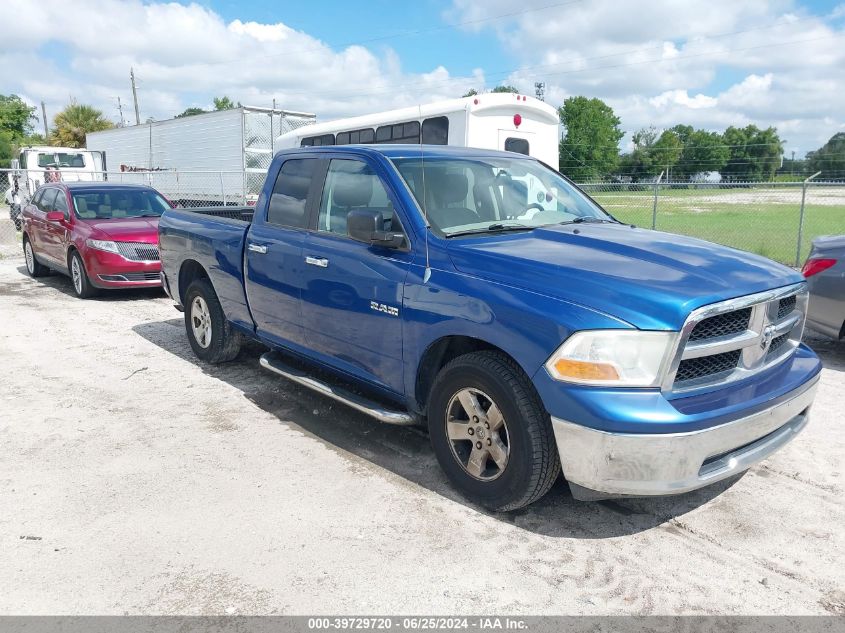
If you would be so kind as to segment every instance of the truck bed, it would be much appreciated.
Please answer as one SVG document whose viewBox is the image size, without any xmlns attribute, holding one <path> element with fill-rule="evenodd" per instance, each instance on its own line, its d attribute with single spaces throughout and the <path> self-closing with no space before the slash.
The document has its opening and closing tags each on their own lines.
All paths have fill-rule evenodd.
<svg viewBox="0 0 845 633">
<path fill-rule="evenodd" d="M 246 234 L 250 226 L 254 211 L 252 207 L 233 207 L 203 207 L 188 209 L 167 209 L 159 221 L 159 245 L 163 271 L 167 271 L 169 287 L 165 289 L 173 298 L 182 299 L 186 288 L 180 287 L 180 272 L 184 267 L 198 264 L 204 268 L 216 289 L 219 299 L 231 321 L 252 330 L 253 324 L 247 305 L 244 288 L 244 251 Z"/>
</svg>

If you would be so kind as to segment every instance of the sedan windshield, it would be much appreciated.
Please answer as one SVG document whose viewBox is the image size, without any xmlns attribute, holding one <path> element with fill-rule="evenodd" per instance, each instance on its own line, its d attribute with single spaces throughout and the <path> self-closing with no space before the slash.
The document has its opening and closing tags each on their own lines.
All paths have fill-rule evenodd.
<svg viewBox="0 0 845 633">
<path fill-rule="evenodd" d="M 165 210 L 171 208 L 166 200 L 159 194 L 153 191 L 138 189 L 115 189 L 104 191 L 72 191 L 73 204 L 75 215 L 81 219 L 111 219 L 141 217 L 159 217 Z"/>
<path fill-rule="evenodd" d="M 612 218 L 564 178 L 535 160 L 503 158 L 427 158 L 398 158 L 392 161 L 411 190 L 434 230 L 445 237 L 477 233 L 529 230 L 545 225 L 580 222 L 614 222 Z"/>
</svg>

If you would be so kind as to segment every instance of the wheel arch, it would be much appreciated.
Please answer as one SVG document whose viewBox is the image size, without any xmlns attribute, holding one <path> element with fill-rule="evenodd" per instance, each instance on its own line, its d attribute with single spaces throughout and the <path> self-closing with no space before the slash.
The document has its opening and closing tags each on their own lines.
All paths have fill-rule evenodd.
<svg viewBox="0 0 845 633">
<path fill-rule="evenodd" d="M 415 384 L 414 399 L 421 413 L 426 413 L 431 388 L 437 375 L 442 368 L 454 359 L 460 356 L 477 351 L 494 351 L 512 360 L 525 374 L 530 379 L 529 375 L 516 358 L 500 347 L 483 339 L 464 335 L 446 335 L 432 342 L 421 356 L 417 369 Z"/>
<path fill-rule="evenodd" d="M 187 259 L 180 265 L 178 276 L 178 289 L 179 303 L 184 306 L 185 295 L 187 288 L 193 281 L 203 278 L 211 280 L 210 276 L 204 266 L 194 259 Z"/>
</svg>

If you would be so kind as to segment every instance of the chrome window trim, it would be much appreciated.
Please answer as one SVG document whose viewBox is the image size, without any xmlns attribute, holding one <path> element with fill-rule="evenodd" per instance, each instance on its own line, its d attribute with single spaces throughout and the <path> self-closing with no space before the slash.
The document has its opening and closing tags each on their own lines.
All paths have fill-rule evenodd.
<svg viewBox="0 0 845 633">
<path fill-rule="evenodd" d="M 661 390 L 666 394 L 680 394 L 689 395 L 738 381 L 772 367 L 785 360 L 796 349 L 802 338 L 808 300 L 808 287 L 805 281 L 783 287 L 704 306 L 693 311 L 687 318 L 670 354 L 671 362 L 662 382 Z M 689 381 L 679 387 L 674 383 L 681 361 L 742 349 L 740 360 L 736 369 Z M 753 308 L 749 324 L 745 332 L 694 342 L 687 346 L 690 335 L 697 324 L 708 318 L 749 307 Z M 791 334 L 781 353 L 771 359 L 766 358 L 772 339 L 787 332 Z M 796 294 L 797 301 L 794 310 L 778 321 L 777 316 L 779 300 Z"/>
</svg>

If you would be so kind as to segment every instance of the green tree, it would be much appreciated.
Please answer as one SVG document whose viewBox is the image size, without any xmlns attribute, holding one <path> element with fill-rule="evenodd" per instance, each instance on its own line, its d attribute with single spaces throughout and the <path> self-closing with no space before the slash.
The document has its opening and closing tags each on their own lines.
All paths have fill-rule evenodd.
<svg viewBox="0 0 845 633">
<path fill-rule="evenodd" d="M 14 145 L 11 133 L 5 130 L 0 130 L 0 168 L 7 168 L 11 166 L 11 160 L 15 154 L 14 149 Z"/>
<path fill-rule="evenodd" d="M 223 97 L 214 97 L 213 100 L 214 106 L 216 111 L 226 110 L 243 107 L 240 102 L 234 103 L 229 97 L 224 95 Z"/>
<path fill-rule="evenodd" d="M 683 148 L 681 141 L 677 134 L 670 130 L 665 130 L 659 136 L 654 126 L 637 131 L 632 137 L 634 150 L 623 158 L 623 173 L 630 175 L 634 181 L 644 178 L 653 178 L 663 172 L 668 176 L 669 172 L 679 161 Z"/>
<path fill-rule="evenodd" d="M 494 87 L 491 91 L 493 93 L 509 93 L 516 94 L 519 92 L 517 88 L 509 85 L 502 85 Z"/>
<path fill-rule="evenodd" d="M 770 127 L 763 130 L 754 125 L 750 125 L 743 128 L 730 127 L 725 130 L 723 140 L 730 153 L 727 163 L 722 170 L 722 175 L 730 180 L 771 180 L 780 165 L 783 152 L 783 142 L 777 133 L 776 128 Z"/>
<path fill-rule="evenodd" d="M 70 104 L 55 116 L 54 120 L 55 128 L 51 134 L 51 144 L 76 148 L 85 146 L 87 133 L 113 128 L 114 124 L 105 118 L 102 112 L 89 105 L 79 104 L 72 100 Z"/>
<path fill-rule="evenodd" d="M 839 132 L 830 138 L 822 147 L 817 150 L 807 154 L 808 172 L 811 174 L 821 171 L 822 177 L 833 178 L 842 178 L 845 174 L 845 132 Z"/>
<path fill-rule="evenodd" d="M 469 89 L 466 93 L 462 95 L 462 98 L 470 97 L 472 96 L 476 96 L 479 94 L 478 91 L 473 88 Z"/>
<path fill-rule="evenodd" d="M 696 130 L 690 126 L 682 125 L 676 125 L 668 131 L 676 136 L 681 145 L 682 149 L 673 169 L 674 177 L 682 179 L 688 179 L 702 172 L 715 171 L 721 171 L 730 157 L 730 153 L 723 138 L 719 133 L 702 130 Z"/>
<path fill-rule="evenodd" d="M 609 106 L 599 99 L 579 96 L 567 98 L 559 111 L 560 118 L 567 131 L 559 146 L 560 171 L 576 181 L 585 181 L 605 177 L 613 171 L 619 160 L 618 143 L 624 134 L 619 128 L 620 120 Z"/>
<path fill-rule="evenodd" d="M 206 110 L 196 107 L 190 107 L 186 109 L 181 113 L 176 115 L 175 118 L 182 118 L 201 114 L 206 113 Z M 222 107 L 218 109 L 223 109 Z"/>
<path fill-rule="evenodd" d="M 20 140 L 32 131 L 32 123 L 37 119 L 35 115 L 35 107 L 29 106 L 17 95 L 13 94 L 5 95 L 0 94 L 0 131 L 8 132 L 12 141 Z"/>
</svg>

